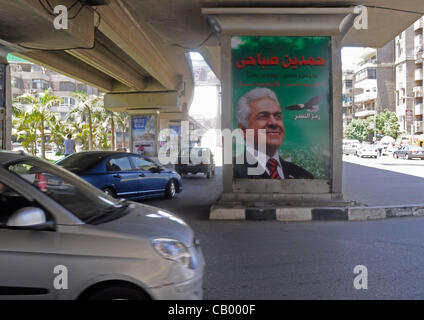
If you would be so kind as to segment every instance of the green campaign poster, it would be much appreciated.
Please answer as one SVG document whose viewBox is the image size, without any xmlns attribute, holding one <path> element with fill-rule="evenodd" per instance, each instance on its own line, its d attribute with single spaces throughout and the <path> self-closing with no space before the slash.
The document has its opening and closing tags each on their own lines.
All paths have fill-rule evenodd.
<svg viewBox="0 0 424 320">
<path fill-rule="evenodd" d="M 331 37 L 292 37 L 237 36 L 231 38 L 232 56 L 233 122 L 233 129 L 266 129 L 266 137 L 267 162 L 262 163 L 266 173 L 259 176 L 251 176 L 246 173 L 246 164 L 234 165 L 234 178 L 295 179 L 330 179 L 331 140 Z M 273 163 L 269 158 L 276 158 L 278 163 Z"/>
</svg>

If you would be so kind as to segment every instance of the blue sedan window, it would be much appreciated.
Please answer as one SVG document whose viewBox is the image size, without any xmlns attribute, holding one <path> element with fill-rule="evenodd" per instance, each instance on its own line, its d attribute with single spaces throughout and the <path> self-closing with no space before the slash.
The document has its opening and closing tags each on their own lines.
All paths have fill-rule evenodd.
<svg viewBox="0 0 424 320">
<path fill-rule="evenodd" d="M 157 165 L 141 157 L 132 157 L 133 162 L 136 168 L 136 170 L 145 171 L 147 171 L 153 168 L 157 167 Z"/>
<path fill-rule="evenodd" d="M 109 160 L 106 165 L 107 172 L 108 171 L 131 171 L 133 170 L 128 157 L 125 156 L 125 157 L 114 158 Z"/>
</svg>

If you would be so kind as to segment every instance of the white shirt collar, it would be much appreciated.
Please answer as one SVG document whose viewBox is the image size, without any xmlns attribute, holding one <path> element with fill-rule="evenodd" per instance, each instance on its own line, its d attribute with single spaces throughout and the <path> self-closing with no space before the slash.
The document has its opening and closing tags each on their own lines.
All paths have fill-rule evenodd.
<svg viewBox="0 0 424 320">
<path fill-rule="evenodd" d="M 269 175 L 269 171 L 266 165 L 268 161 L 271 157 L 270 157 L 267 155 L 265 155 L 259 151 L 249 146 L 246 146 L 246 151 L 250 153 L 257 161 L 261 167 L 265 168 L 266 171 Z M 282 165 L 281 164 L 279 155 L 277 150 L 273 156 L 272 158 L 276 160 L 280 168 L 282 169 Z"/>
</svg>

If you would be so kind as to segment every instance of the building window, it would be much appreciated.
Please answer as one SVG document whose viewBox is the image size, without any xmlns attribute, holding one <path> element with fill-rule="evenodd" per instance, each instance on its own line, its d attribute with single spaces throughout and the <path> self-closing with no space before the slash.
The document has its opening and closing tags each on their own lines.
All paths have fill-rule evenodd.
<svg viewBox="0 0 424 320">
<path fill-rule="evenodd" d="M 88 89 L 87 91 L 87 85 L 83 84 L 78 84 L 77 87 L 77 91 L 81 91 L 85 93 L 87 93 Z"/>
<path fill-rule="evenodd" d="M 61 97 L 62 102 L 59 104 L 62 106 L 74 106 L 75 104 L 75 99 L 71 97 Z"/>
<path fill-rule="evenodd" d="M 63 81 L 59 83 L 59 91 L 69 91 L 74 92 L 75 90 L 75 83 L 67 81 L 65 82 L 64 83 Z"/>
<path fill-rule="evenodd" d="M 32 89 L 47 90 L 50 86 L 49 82 L 45 80 L 37 79 L 33 79 L 32 82 Z"/>
<path fill-rule="evenodd" d="M 31 72 L 38 73 L 45 73 L 42 71 L 44 71 L 42 67 L 38 65 L 32 65 L 31 68 Z"/>
<path fill-rule="evenodd" d="M 21 67 L 22 72 L 31 72 L 31 64 L 22 64 Z"/>
<path fill-rule="evenodd" d="M 353 86 L 353 81 L 351 80 L 345 80 L 345 87 L 348 88 L 352 88 Z"/>
<path fill-rule="evenodd" d="M 11 84 L 13 88 L 24 89 L 24 84 L 23 80 L 19 78 L 13 77 L 11 81 Z"/>
<path fill-rule="evenodd" d="M 376 74 L 376 69 L 374 68 L 368 68 L 368 79 L 377 79 Z"/>
<path fill-rule="evenodd" d="M 357 82 L 366 79 L 376 79 L 376 68 L 368 68 L 360 71 L 355 75 L 355 79 Z"/>
</svg>

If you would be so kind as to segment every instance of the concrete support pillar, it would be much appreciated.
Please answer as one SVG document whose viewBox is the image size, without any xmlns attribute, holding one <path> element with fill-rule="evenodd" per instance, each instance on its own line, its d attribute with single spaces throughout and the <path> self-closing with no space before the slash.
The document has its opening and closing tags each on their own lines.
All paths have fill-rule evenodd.
<svg viewBox="0 0 424 320">
<path fill-rule="evenodd" d="M 11 82 L 11 73 L 10 66 L 7 61 L 7 52 L 0 49 L 0 96 L 1 94 L 0 101 L 0 149 L 11 150 L 11 144 L 12 122 L 12 105 Z"/>
<path fill-rule="evenodd" d="M 282 81 L 281 72 L 278 81 L 263 79 L 266 74 L 259 69 L 261 63 L 272 75 L 272 66 L 271 56 L 279 59 L 278 66 L 281 70 L 283 59 L 288 59 L 285 52 L 274 51 L 268 44 L 266 54 L 257 47 L 257 53 L 267 56 L 268 60 L 262 60 L 256 54 L 248 53 L 243 63 L 258 66 L 250 69 L 239 64 L 237 68 L 233 58 L 235 42 L 242 38 L 269 37 L 269 41 L 279 41 L 284 37 L 317 37 L 328 39 L 329 49 L 323 49 L 326 54 L 327 81 L 320 85 L 325 87 L 328 93 L 321 107 L 329 113 L 310 113 L 309 117 L 320 115 L 327 118 L 328 124 L 325 128 L 328 152 L 324 150 L 320 156 L 325 157 L 329 172 L 315 179 L 295 178 L 289 175 L 282 180 L 273 180 L 265 177 L 257 178 L 240 178 L 236 173 L 234 164 L 223 163 L 223 194 L 218 203 L 235 203 L 249 206 L 257 202 L 295 204 L 301 206 L 307 203 L 318 203 L 324 206 L 336 202 L 343 202 L 342 187 L 342 87 L 341 41 L 353 24 L 355 16 L 350 8 L 203 8 L 202 13 L 206 15 L 220 38 L 221 44 L 222 100 L 221 127 L 232 131 L 237 127 L 236 106 L 241 94 L 235 90 L 244 91 L 243 86 L 262 87 L 269 85 L 286 86 L 291 81 Z M 305 104 L 311 96 L 290 98 L 286 96 L 278 98 L 285 101 L 280 106 L 284 117 L 306 116 Z M 320 68 L 312 63 L 307 68 L 303 67 L 302 77 Z M 242 68 L 247 81 L 241 85 L 233 80 L 240 74 Z M 313 55 L 315 60 L 319 54 L 314 53 L 313 46 L 309 45 L 309 49 L 304 54 L 306 59 Z M 297 113 L 288 107 L 286 100 L 294 100 L 290 104 L 299 104 Z M 250 78 L 247 70 L 256 71 L 259 75 L 257 80 Z M 294 122 L 287 122 L 286 129 L 293 130 Z M 287 135 L 286 131 L 286 139 L 280 151 L 280 157 L 286 145 Z M 302 86 L 314 82 L 298 81 Z M 298 51 L 299 55 L 298 59 L 302 59 L 302 51 Z M 289 70 L 292 66 L 286 64 L 285 69 Z M 305 134 L 299 130 L 296 134 Z M 310 140 L 314 138 L 310 132 Z"/>
</svg>

